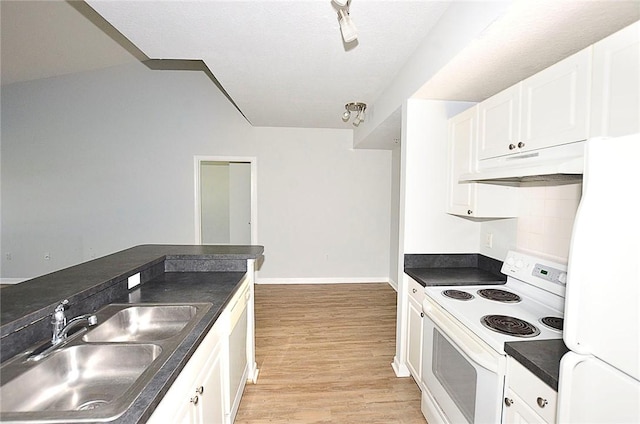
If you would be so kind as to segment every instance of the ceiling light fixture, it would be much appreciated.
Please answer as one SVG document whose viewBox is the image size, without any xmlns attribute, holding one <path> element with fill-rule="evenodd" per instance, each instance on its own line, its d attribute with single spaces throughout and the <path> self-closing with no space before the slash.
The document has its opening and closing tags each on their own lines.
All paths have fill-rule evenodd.
<svg viewBox="0 0 640 424">
<path fill-rule="evenodd" d="M 342 115 L 342 120 L 347 123 L 351 117 L 353 112 L 356 112 L 356 116 L 352 123 L 356 127 L 360 125 L 365 119 L 365 112 L 367 105 L 361 102 L 350 102 L 345 105 L 345 111 Z"/>
<path fill-rule="evenodd" d="M 338 12 L 338 19 L 342 36 L 345 43 L 354 42 L 357 38 L 357 30 L 350 16 L 349 12 L 349 8 L 351 0 L 332 0 L 339 7 Z"/>
</svg>

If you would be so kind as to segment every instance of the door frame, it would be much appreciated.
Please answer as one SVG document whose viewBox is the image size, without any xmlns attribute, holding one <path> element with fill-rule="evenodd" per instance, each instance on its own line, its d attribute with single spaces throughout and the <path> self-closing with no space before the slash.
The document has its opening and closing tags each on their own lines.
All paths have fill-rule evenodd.
<svg viewBox="0 0 640 424">
<path fill-rule="evenodd" d="M 257 245 L 258 241 L 257 234 L 257 157 L 231 156 L 216 156 L 196 155 L 194 158 L 194 200 L 195 242 L 196 246 L 202 244 L 201 207 L 201 187 L 200 168 L 202 162 L 209 162 L 250 163 L 251 169 L 251 199 L 250 203 L 251 211 L 251 245 Z"/>
</svg>

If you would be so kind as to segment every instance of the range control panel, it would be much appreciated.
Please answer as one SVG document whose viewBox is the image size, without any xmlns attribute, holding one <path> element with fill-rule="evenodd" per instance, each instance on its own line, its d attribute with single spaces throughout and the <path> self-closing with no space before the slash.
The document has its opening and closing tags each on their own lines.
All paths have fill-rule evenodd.
<svg viewBox="0 0 640 424">
<path fill-rule="evenodd" d="M 566 271 L 559 270 L 552 267 L 548 266 L 538 263 L 536 263 L 532 272 L 533 276 L 547 280 L 552 282 L 561 284 L 566 285 L 566 281 L 567 277 Z"/>
<path fill-rule="evenodd" d="M 563 296 L 567 279 L 567 265 L 551 261 L 522 252 L 513 251 L 509 251 L 501 270 L 506 275 L 537 286 Z"/>
</svg>

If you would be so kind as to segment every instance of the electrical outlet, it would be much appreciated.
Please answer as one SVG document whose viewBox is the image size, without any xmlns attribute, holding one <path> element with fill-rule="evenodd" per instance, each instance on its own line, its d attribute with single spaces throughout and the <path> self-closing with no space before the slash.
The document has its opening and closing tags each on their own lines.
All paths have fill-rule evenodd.
<svg viewBox="0 0 640 424">
<path fill-rule="evenodd" d="M 493 234 L 491 233 L 487 233 L 485 236 L 485 247 L 492 248 L 493 242 Z"/>
<path fill-rule="evenodd" d="M 128 278 L 128 288 L 129 290 L 139 285 L 140 283 L 140 272 L 129 277 Z"/>
<path fill-rule="evenodd" d="M 12 253 L 8 252 L 5 255 L 5 257 L 7 261 L 11 261 L 12 259 Z"/>
</svg>

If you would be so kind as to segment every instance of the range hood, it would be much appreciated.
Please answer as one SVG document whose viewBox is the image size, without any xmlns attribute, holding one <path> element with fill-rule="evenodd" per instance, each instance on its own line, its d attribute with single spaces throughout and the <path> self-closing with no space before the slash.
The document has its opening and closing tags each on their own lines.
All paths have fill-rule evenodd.
<svg viewBox="0 0 640 424">
<path fill-rule="evenodd" d="M 567 144 L 539 149 L 516 154 L 507 155 L 478 161 L 478 168 L 476 172 L 461 174 L 459 180 L 461 182 L 503 183 L 537 181 L 568 181 L 581 180 L 584 166 L 584 151 L 585 141 L 580 141 Z"/>
</svg>

